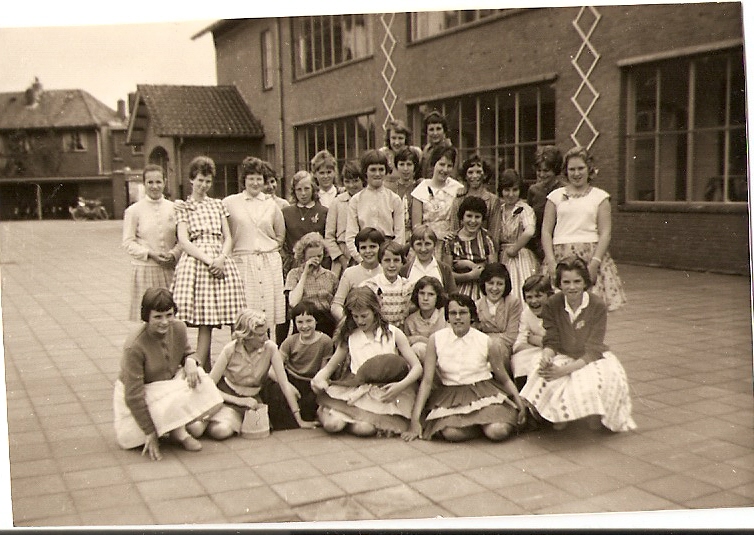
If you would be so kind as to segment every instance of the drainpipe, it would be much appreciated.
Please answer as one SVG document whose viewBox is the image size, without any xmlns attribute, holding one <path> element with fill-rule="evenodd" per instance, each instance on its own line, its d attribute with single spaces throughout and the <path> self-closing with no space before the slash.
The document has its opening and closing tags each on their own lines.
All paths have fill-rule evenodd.
<svg viewBox="0 0 754 535">
<path fill-rule="evenodd" d="M 173 194 L 174 199 L 183 197 L 181 189 L 182 181 L 182 177 L 181 156 L 182 148 L 184 144 L 184 139 L 182 136 L 178 138 L 178 143 L 177 150 L 175 150 L 175 157 L 176 161 L 175 166 L 177 176 L 176 177 L 176 190 Z"/>
<path fill-rule="evenodd" d="M 278 42 L 278 72 L 279 88 L 278 92 L 279 98 L 279 138 L 281 165 L 281 196 L 285 198 L 286 178 L 286 161 L 285 138 L 285 134 L 284 130 L 285 126 L 284 99 L 283 88 L 283 63 L 281 26 L 280 17 L 275 17 Z"/>
<path fill-rule="evenodd" d="M 41 186 L 39 183 L 35 183 L 36 199 L 37 212 L 38 216 L 38 220 L 42 220 L 42 195 Z"/>
</svg>

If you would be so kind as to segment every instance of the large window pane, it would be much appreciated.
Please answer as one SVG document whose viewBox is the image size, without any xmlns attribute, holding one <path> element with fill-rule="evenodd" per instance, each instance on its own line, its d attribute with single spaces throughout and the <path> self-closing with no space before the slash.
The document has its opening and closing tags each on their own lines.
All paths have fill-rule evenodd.
<svg viewBox="0 0 754 535">
<path fill-rule="evenodd" d="M 297 75 L 302 75 L 322 70 L 352 60 L 368 56 L 371 52 L 371 19 L 369 15 L 339 15 L 335 16 L 319 16 L 295 18 L 291 24 L 295 42 L 296 56 L 295 62 Z"/>
<path fill-rule="evenodd" d="M 651 138 L 645 138 L 633 139 L 629 146 L 629 174 L 634 177 L 628 195 L 629 200 L 636 201 L 655 201 L 655 141 L 653 137 Z"/>
<path fill-rule="evenodd" d="M 706 58 L 702 58 L 696 62 L 696 77 L 695 84 L 696 96 L 694 121 L 697 128 L 718 126 L 726 124 L 726 104 L 727 94 L 726 90 L 727 80 L 727 58 L 723 56 L 713 56 Z"/>
<path fill-rule="evenodd" d="M 480 19 L 506 10 L 501 9 L 489 10 L 466 10 L 425 12 L 411 13 L 411 40 L 417 40 L 432 36 L 457 27 L 475 22 Z"/>
<path fill-rule="evenodd" d="M 659 141 L 658 168 L 658 188 L 656 200 L 665 201 L 685 200 L 687 191 L 686 182 L 686 162 L 687 146 L 685 134 L 668 134 L 660 136 Z"/>
<path fill-rule="evenodd" d="M 476 147 L 479 145 L 476 132 L 478 122 L 477 115 L 477 97 L 463 97 L 461 100 L 461 127 L 459 130 L 459 144 L 465 147 Z"/>
<path fill-rule="evenodd" d="M 729 123 L 732 125 L 745 125 L 746 121 L 745 96 L 745 81 L 742 54 L 733 54 L 730 60 L 731 81 L 729 93 L 730 111 Z"/>
<path fill-rule="evenodd" d="M 498 137 L 499 135 L 498 143 L 503 144 L 514 143 L 516 138 L 516 127 L 515 129 L 516 119 L 515 94 L 510 92 L 504 92 L 498 96 L 499 103 L 498 110 Z"/>
<path fill-rule="evenodd" d="M 688 65 L 679 66 L 666 63 L 661 69 L 660 90 L 660 115 L 659 127 L 661 131 L 672 130 L 679 130 L 687 128 L 688 120 L 688 98 L 689 78 Z"/>
<path fill-rule="evenodd" d="M 705 131 L 694 134 L 693 178 L 692 195 L 691 201 L 724 201 L 723 191 L 724 175 L 724 132 L 718 131 Z"/>
</svg>

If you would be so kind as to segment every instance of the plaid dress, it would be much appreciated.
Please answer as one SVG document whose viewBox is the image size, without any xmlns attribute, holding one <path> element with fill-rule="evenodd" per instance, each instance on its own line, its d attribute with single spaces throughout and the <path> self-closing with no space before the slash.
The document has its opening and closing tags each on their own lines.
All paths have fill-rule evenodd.
<svg viewBox="0 0 754 535">
<path fill-rule="evenodd" d="M 495 251 L 494 242 L 486 230 L 481 228 L 471 240 L 465 240 L 459 237 L 458 231 L 452 239 L 445 243 L 445 254 L 451 257 L 452 261 L 461 260 L 470 260 L 476 264 L 486 264 L 487 260 L 489 254 Z M 470 297 L 475 300 L 482 296 L 478 280 L 464 281 L 457 284 L 457 291 Z"/>
<path fill-rule="evenodd" d="M 176 317 L 193 326 L 232 324 L 238 312 L 246 306 L 244 290 L 236 265 L 231 258 L 227 258 L 224 265 L 224 276 L 218 279 L 210 273 L 207 265 L 188 254 L 183 254 L 177 265 L 172 290 L 177 309 Z M 227 210 L 219 199 L 206 198 L 199 203 L 191 197 L 183 203 L 176 203 L 176 222 L 187 224 L 189 240 L 212 258 L 221 254 L 223 241 L 222 228 L 222 218 L 229 215 Z"/>
</svg>

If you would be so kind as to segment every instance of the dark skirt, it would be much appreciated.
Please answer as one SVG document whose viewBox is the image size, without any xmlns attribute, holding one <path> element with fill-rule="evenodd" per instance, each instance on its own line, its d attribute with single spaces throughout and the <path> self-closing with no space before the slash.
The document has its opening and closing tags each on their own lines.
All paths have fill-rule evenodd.
<svg viewBox="0 0 754 535">
<path fill-rule="evenodd" d="M 268 407 L 270 426 L 273 430 L 298 429 L 299 426 L 278 383 L 268 378 L 260 395 Z M 301 418 L 306 421 L 316 421 L 318 405 L 316 399 L 316 395 L 311 388 L 310 380 L 300 379 L 287 372 L 288 380 L 300 393 L 299 405 Z"/>
</svg>

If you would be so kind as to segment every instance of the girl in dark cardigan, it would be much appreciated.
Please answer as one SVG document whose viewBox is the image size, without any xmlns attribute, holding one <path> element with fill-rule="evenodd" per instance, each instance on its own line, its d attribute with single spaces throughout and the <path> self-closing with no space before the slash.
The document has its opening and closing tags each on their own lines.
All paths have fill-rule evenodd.
<svg viewBox="0 0 754 535">
<path fill-rule="evenodd" d="M 603 300 L 587 291 L 591 281 L 585 261 L 572 256 L 559 263 L 556 268 L 556 286 L 562 290 L 550 298 L 543 308 L 542 319 L 546 333 L 543 341 L 544 349 L 538 368 L 529 378 L 521 394 L 543 418 L 553 423 L 555 429 L 563 429 L 567 422 L 587 417 L 591 428 L 598 428 L 600 424 L 615 432 L 632 430 L 636 427 L 631 415 L 631 403 L 625 371 L 616 357 L 604 343 L 607 319 L 607 310 Z"/>
</svg>

